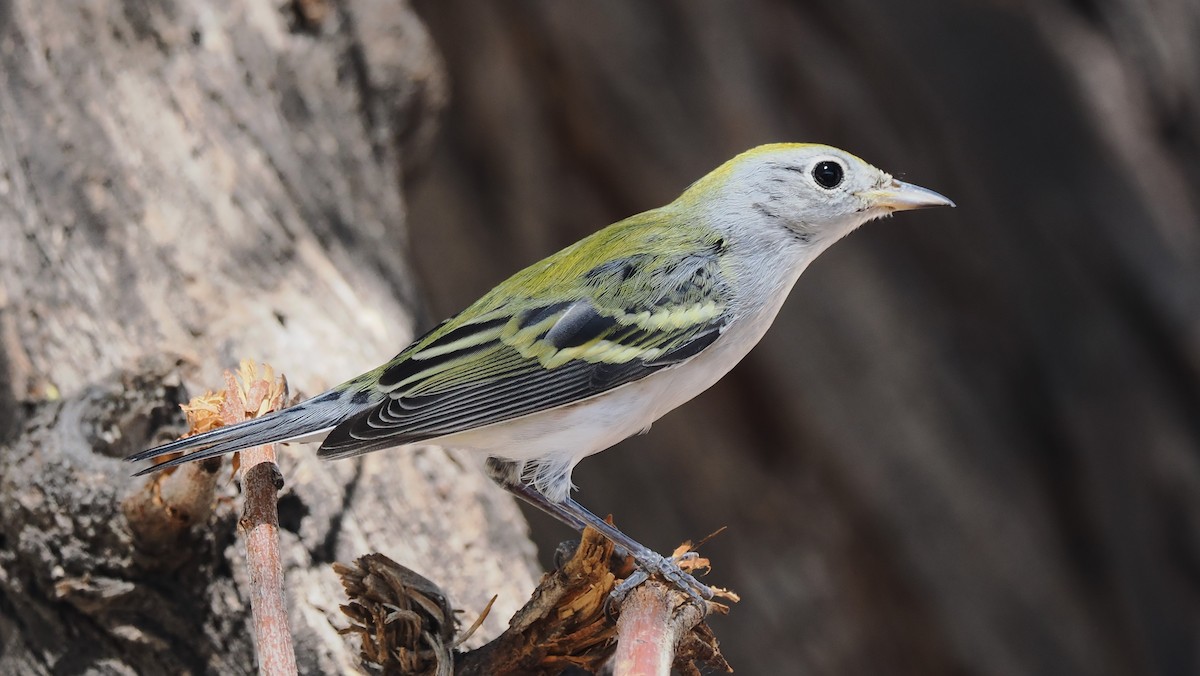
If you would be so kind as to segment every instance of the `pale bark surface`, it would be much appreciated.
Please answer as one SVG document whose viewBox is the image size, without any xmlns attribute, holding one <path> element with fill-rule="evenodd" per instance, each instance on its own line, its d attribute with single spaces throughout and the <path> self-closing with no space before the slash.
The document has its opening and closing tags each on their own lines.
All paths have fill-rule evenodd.
<svg viewBox="0 0 1200 676">
<path fill-rule="evenodd" d="M 413 197 L 413 242 L 438 314 L 450 313 L 516 269 L 610 222 L 670 200 L 690 182 L 751 144 L 785 140 L 830 142 L 958 201 L 958 210 L 903 215 L 865 227 L 812 265 L 762 345 L 714 390 L 658 423 L 650 433 L 582 463 L 575 472 L 580 500 L 658 550 L 729 525 L 703 552 L 714 560 L 712 581 L 744 596 L 729 619 L 712 622 L 728 659 L 742 673 L 869 674 L 1200 674 L 1200 44 L 1200 3 L 1193 1 L 950 0 L 805 2 L 696 0 L 485 3 L 427 0 L 416 4 L 445 55 L 454 93 L 436 158 Z M 543 544 L 563 537 L 552 525 Z"/>
<path fill-rule="evenodd" d="M 236 530 L 237 509 L 229 467 L 220 473 L 216 513 L 170 551 L 147 553 L 136 548 L 119 505 L 143 483 L 120 458 L 180 430 L 177 404 L 204 389 L 222 387 L 220 373 L 245 357 L 267 362 L 289 378 L 293 392 L 315 393 L 389 359 L 414 334 L 419 308 L 404 254 L 406 215 L 401 176 L 420 161 L 446 93 L 443 68 L 425 28 L 405 3 L 362 0 L 324 4 L 325 16 L 307 23 L 291 3 L 142 1 L 54 2 L 0 2 L 0 561 L 0 673 L 254 673 L 246 576 Z M 329 564 L 378 550 L 439 583 L 469 623 L 494 593 L 501 596 L 478 641 L 494 635 L 533 587 L 532 553 L 519 512 L 468 460 L 437 449 L 372 455 L 360 461 L 318 464 L 311 447 L 291 446 L 280 450 L 284 481 L 280 518 L 290 617 L 302 673 L 336 673 L 357 663 L 353 642 L 337 634 L 344 594 Z"/>
</svg>

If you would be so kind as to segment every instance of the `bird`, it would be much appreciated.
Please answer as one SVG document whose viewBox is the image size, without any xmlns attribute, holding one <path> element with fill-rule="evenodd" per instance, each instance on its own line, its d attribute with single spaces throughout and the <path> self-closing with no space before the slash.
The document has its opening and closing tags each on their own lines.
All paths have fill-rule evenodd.
<svg viewBox="0 0 1200 676">
<path fill-rule="evenodd" d="M 462 311 L 420 336 L 387 363 L 307 400 L 262 417 L 187 437 L 129 456 L 130 462 L 186 453 L 140 470 L 139 475 L 268 443 L 323 438 L 318 455 L 332 460 L 395 447 L 430 444 L 482 453 L 488 475 L 502 487 L 578 530 L 591 525 L 635 560 L 637 582 L 657 573 L 694 597 L 711 598 L 712 590 L 681 569 L 678 559 L 661 556 L 587 510 L 571 496 L 573 469 L 582 459 L 648 429 L 654 421 L 709 388 L 734 367 L 766 333 L 798 278 L 818 255 L 864 223 L 899 211 L 956 205 L 942 194 L 899 180 L 845 150 L 814 143 L 774 143 L 744 151 L 690 185 L 672 203 L 620 220 L 515 273 Z"/>
</svg>

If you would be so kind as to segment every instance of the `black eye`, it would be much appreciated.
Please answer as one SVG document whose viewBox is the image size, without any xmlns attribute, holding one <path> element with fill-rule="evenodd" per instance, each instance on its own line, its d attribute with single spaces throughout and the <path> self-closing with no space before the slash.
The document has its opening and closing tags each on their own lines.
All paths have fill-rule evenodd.
<svg viewBox="0 0 1200 676">
<path fill-rule="evenodd" d="M 832 161 L 822 161 L 815 165 L 812 172 L 813 179 L 822 187 L 828 189 L 834 188 L 842 182 L 844 174 L 843 168 L 839 163 Z"/>
</svg>

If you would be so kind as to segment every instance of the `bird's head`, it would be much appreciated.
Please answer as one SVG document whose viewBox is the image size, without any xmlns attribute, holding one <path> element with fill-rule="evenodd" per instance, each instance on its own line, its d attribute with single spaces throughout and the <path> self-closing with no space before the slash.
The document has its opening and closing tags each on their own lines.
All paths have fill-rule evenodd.
<svg viewBox="0 0 1200 676">
<path fill-rule="evenodd" d="M 937 206 L 954 206 L 952 201 L 936 192 L 901 181 L 849 153 L 830 146 L 815 144 L 772 144 L 754 148 L 737 156 L 691 186 L 679 201 L 705 210 L 713 220 L 744 231 L 764 228 L 778 232 L 780 227 L 791 239 L 822 249 L 867 221 L 898 211 Z"/>
</svg>

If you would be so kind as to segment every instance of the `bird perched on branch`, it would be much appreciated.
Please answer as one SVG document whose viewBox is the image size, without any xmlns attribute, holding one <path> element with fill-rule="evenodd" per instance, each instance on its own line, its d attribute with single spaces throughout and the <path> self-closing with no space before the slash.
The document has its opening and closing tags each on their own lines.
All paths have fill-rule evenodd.
<svg viewBox="0 0 1200 676">
<path fill-rule="evenodd" d="M 748 150 L 697 181 L 672 203 L 617 222 L 521 271 L 405 348 L 390 362 L 302 403 L 260 418 L 175 441 L 130 457 L 134 461 L 192 451 L 139 472 L 150 472 L 267 443 L 325 436 L 318 455 L 338 459 L 391 447 L 427 443 L 485 453 L 490 474 L 499 484 L 577 529 L 590 524 L 632 555 L 644 575 L 659 573 L 693 595 L 710 596 L 712 592 L 669 560 L 631 539 L 571 499 L 571 472 L 579 461 L 649 427 L 658 418 L 707 389 L 738 363 L 766 332 L 798 277 L 818 254 L 867 221 L 901 210 L 954 205 L 941 194 L 900 181 L 843 150 L 816 144 L 772 144 Z"/>
</svg>

